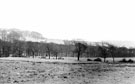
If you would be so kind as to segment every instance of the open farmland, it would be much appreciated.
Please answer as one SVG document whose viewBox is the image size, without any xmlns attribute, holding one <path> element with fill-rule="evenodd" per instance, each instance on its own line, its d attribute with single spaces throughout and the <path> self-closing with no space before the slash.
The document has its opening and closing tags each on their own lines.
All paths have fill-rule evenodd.
<svg viewBox="0 0 135 84">
<path fill-rule="evenodd" d="M 0 84 L 134 84 L 135 74 L 135 64 L 125 64 L 127 63 L 119 64 L 110 64 L 98 62 L 80 63 L 82 62 L 74 63 L 54 62 L 52 60 L 51 62 L 45 61 L 25 60 L 24 61 L 24 57 L 23 60 L 18 60 L 14 58 L 14 59 L 11 60 L 7 59 L 0 59 Z"/>
</svg>

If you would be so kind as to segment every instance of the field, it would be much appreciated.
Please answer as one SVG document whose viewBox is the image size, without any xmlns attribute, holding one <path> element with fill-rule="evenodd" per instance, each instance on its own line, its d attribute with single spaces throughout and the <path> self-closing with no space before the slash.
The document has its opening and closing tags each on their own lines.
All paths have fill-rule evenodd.
<svg viewBox="0 0 135 84">
<path fill-rule="evenodd" d="M 78 62 L 76 60 L 69 62 L 69 60 L 62 61 L 62 60 L 55 61 L 55 59 L 49 60 L 44 60 L 28 58 L 1 58 L 0 61 L 0 84 L 134 84 L 135 82 L 135 65 L 134 63 L 130 64 L 125 63 L 117 64 L 97 62 L 86 62 L 82 61 Z"/>
</svg>

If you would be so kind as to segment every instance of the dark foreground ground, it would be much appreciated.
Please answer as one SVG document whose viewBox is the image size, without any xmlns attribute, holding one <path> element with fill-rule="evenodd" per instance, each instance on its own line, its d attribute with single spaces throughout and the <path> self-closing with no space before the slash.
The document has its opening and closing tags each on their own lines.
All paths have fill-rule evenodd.
<svg viewBox="0 0 135 84">
<path fill-rule="evenodd" d="M 66 63 L 60 63 L 42 62 L 23 61 L 15 60 L 17 61 L 7 60 L 0 60 L 0 84 L 135 84 L 135 64 L 112 64 L 98 63 L 82 64 L 76 63 L 78 64 Z"/>
</svg>

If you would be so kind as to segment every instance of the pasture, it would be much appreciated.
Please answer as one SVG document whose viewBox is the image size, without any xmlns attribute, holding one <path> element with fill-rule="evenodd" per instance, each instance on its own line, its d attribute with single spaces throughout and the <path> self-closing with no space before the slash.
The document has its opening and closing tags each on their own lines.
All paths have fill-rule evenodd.
<svg viewBox="0 0 135 84">
<path fill-rule="evenodd" d="M 71 58 L 66 58 L 63 60 L 50 59 L 30 58 L 17 58 L 9 57 L 7 58 L 0 58 L 0 84 L 134 84 L 135 80 L 135 64 L 133 63 L 115 63 L 117 64 L 110 63 L 96 62 L 92 61 L 88 62 L 83 58 L 78 62 L 75 58 L 71 60 Z"/>
</svg>

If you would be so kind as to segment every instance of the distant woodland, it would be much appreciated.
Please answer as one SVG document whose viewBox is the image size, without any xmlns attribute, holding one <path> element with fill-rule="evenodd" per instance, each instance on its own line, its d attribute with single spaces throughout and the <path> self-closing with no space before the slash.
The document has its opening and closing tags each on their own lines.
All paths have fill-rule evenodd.
<svg viewBox="0 0 135 84">
<path fill-rule="evenodd" d="M 27 41 L 19 38 L 22 38 L 22 35 L 19 35 L 21 34 L 15 31 L 10 31 L 10 32 L 3 30 L 1 30 L 0 33 L 0 57 L 33 57 L 40 56 L 44 58 L 49 57 L 47 58 L 51 59 L 51 57 L 55 57 L 57 59 L 63 57 L 76 57 L 79 61 L 81 57 L 85 57 L 89 58 L 94 57 L 99 57 L 104 58 L 104 61 L 106 61 L 106 58 L 111 57 L 112 57 L 113 61 L 115 61 L 114 57 L 115 58 L 120 57 L 134 57 L 135 55 L 135 49 L 133 48 L 129 48 L 116 46 L 112 44 L 105 42 L 95 43 L 94 45 L 89 43 L 89 45 L 87 42 L 83 41 L 71 40 L 73 41 L 65 40 L 64 39 L 64 44 L 50 43 L 43 41 L 39 42 Z M 37 37 L 38 39 L 38 36 L 34 36 Z M 42 38 L 41 36 L 40 38 Z"/>
</svg>

